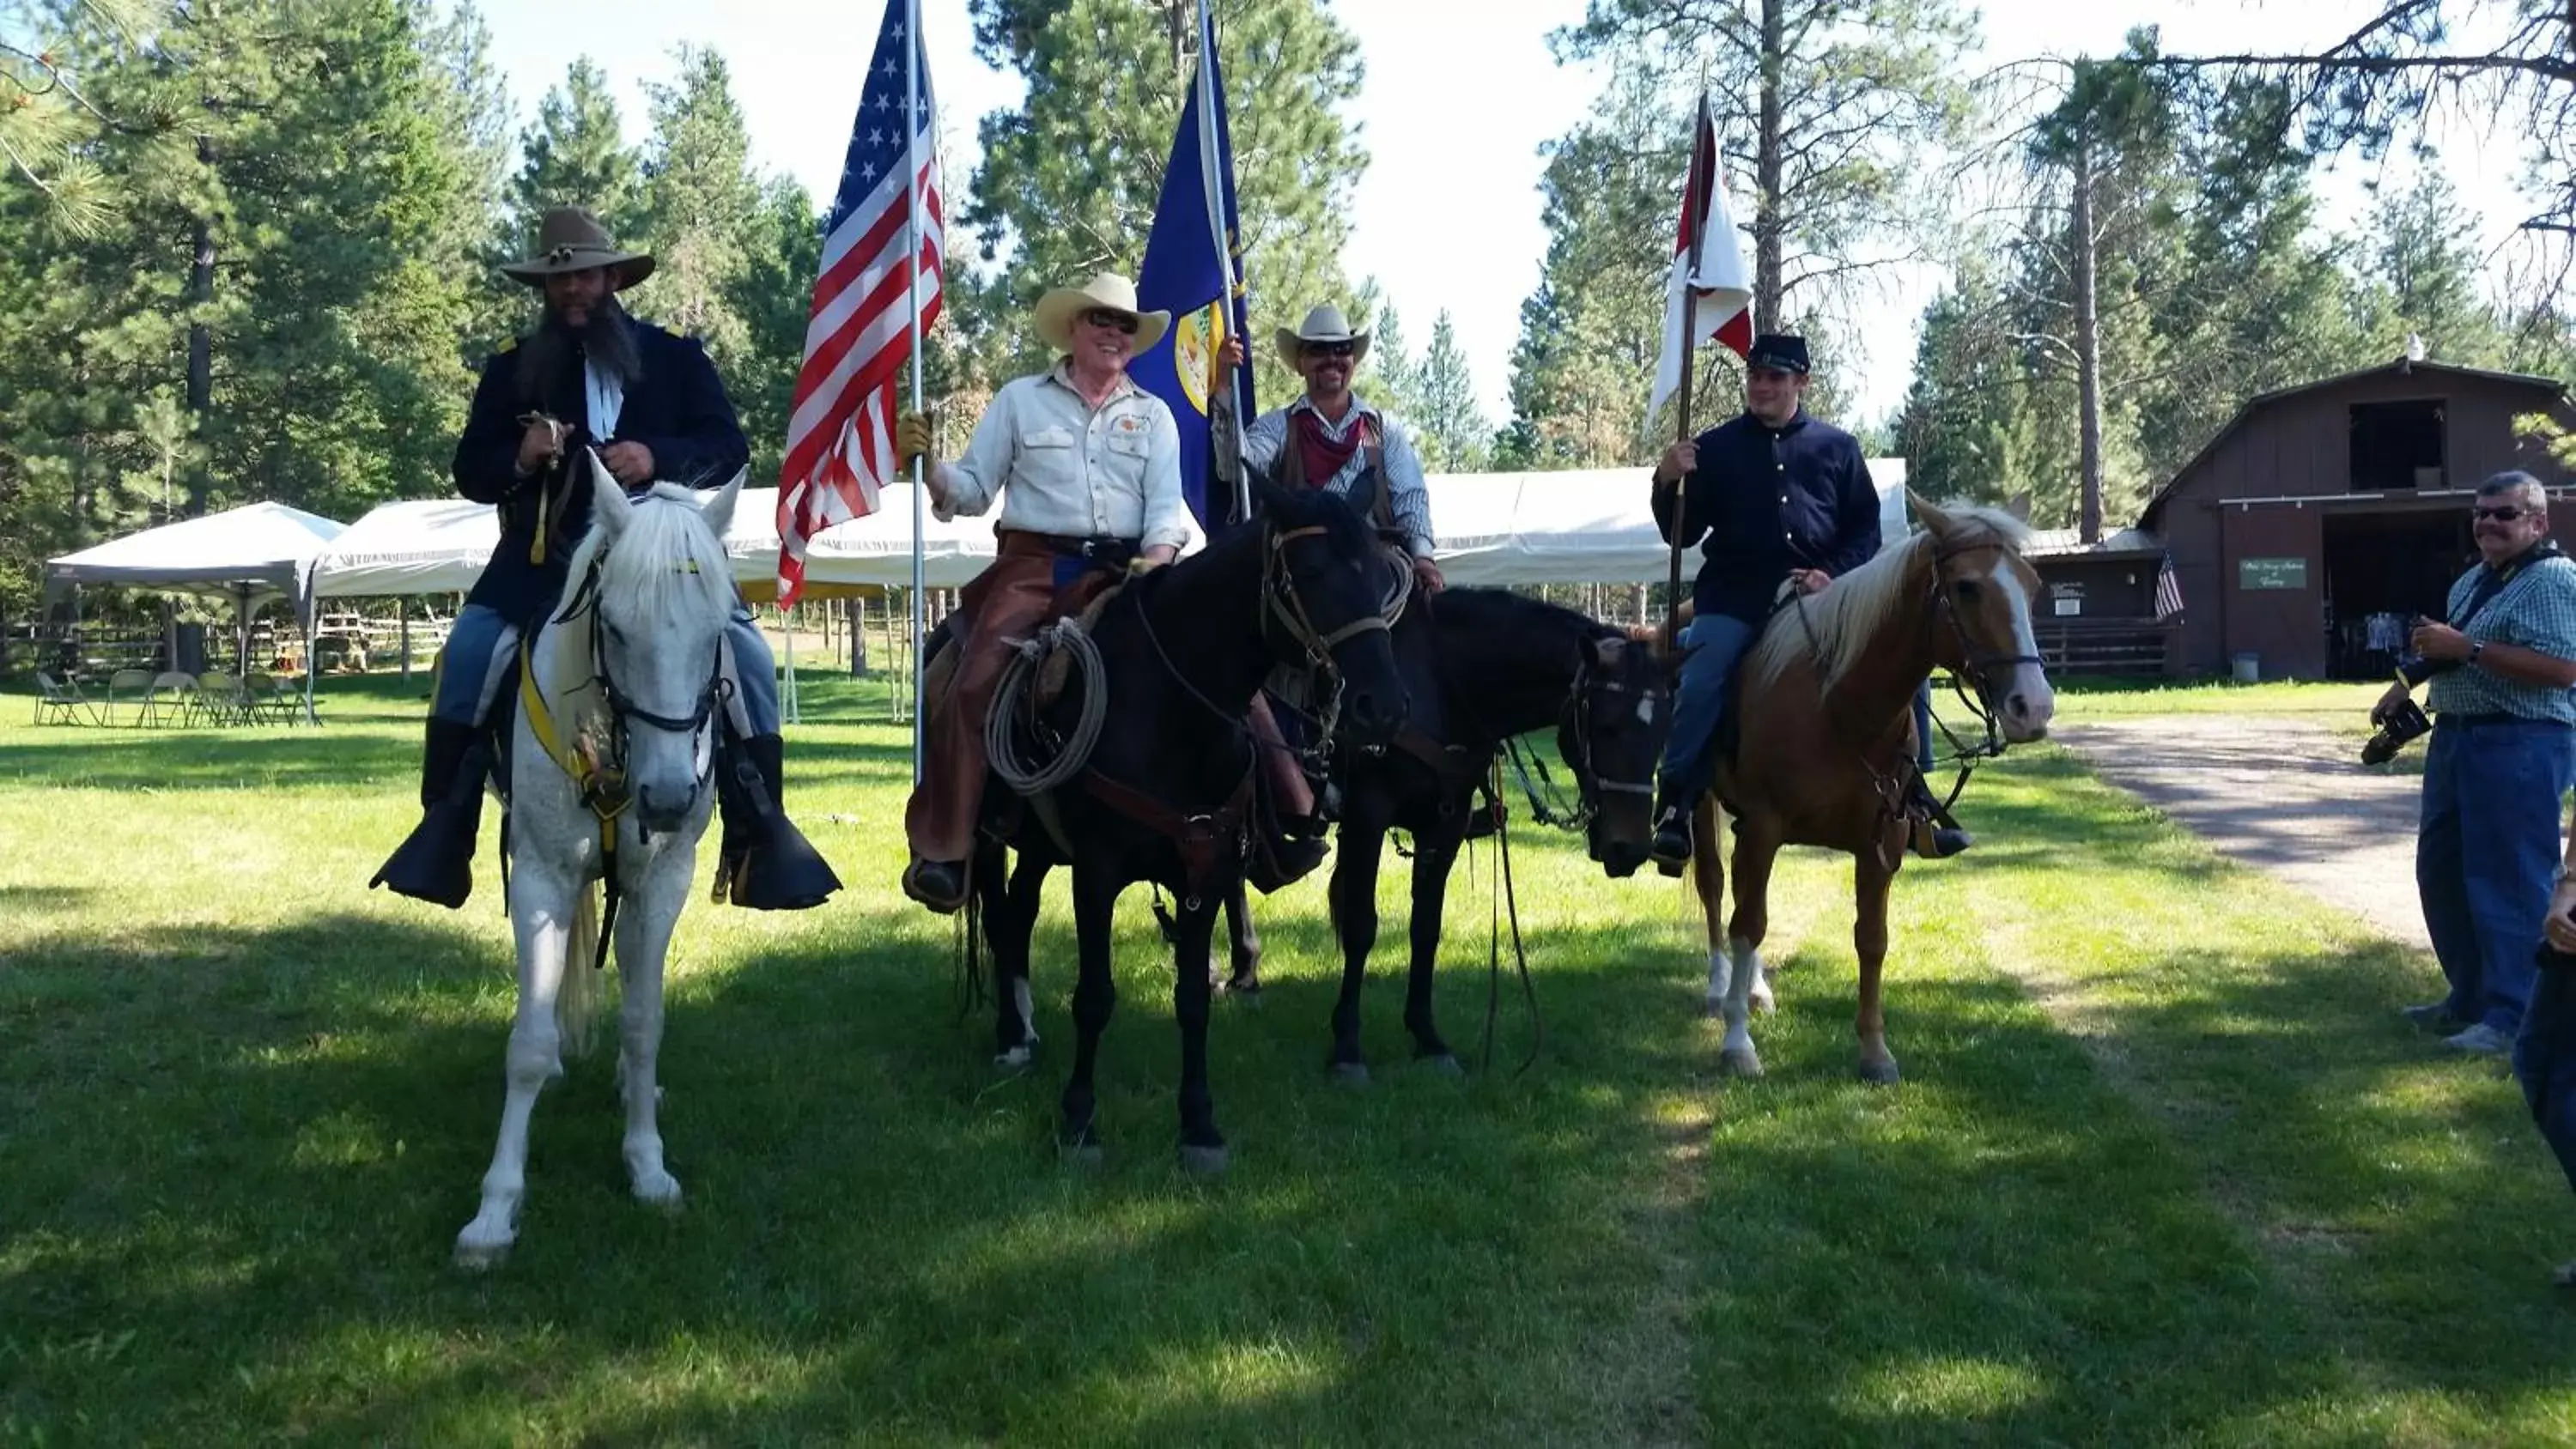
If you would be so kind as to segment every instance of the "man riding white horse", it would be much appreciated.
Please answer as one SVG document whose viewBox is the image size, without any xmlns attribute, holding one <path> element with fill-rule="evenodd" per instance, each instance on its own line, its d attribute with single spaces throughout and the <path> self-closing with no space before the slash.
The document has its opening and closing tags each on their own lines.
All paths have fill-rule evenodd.
<svg viewBox="0 0 2576 1449">
<path fill-rule="evenodd" d="M 484 366 L 452 469 L 460 493 L 500 510 L 501 539 L 452 628 L 441 658 L 427 735 L 421 795 L 425 817 L 369 882 L 453 909 L 467 900 L 485 776 L 492 763 L 487 713 L 510 679 L 521 642 L 565 594 L 569 558 L 591 523 L 593 489 L 585 458 L 590 450 L 631 495 L 664 481 L 713 490 L 731 482 L 747 463 L 748 448 L 720 381 L 699 342 L 632 319 L 617 296 L 652 274 L 653 256 L 621 249 L 594 217 L 576 208 L 557 208 L 542 218 L 536 256 L 501 269 L 545 297 L 540 326 L 503 346 Z M 782 811 L 781 747 L 773 656 L 739 601 L 725 633 L 724 706 L 715 774 L 724 826 L 717 887 L 733 904 L 759 909 L 801 909 L 820 904 L 841 882 Z"/>
</svg>

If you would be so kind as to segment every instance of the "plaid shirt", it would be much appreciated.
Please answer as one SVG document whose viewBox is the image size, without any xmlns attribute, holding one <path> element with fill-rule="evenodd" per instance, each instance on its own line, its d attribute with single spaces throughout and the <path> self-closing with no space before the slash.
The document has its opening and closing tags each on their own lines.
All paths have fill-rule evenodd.
<svg viewBox="0 0 2576 1449">
<path fill-rule="evenodd" d="M 2463 630 L 2474 641 L 2515 645 L 2562 660 L 2576 660 L 2576 560 L 2562 556 L 2544 558 L 2520 569 Z M 2427 703 L 2436 714 L 2503 715 L 2576 724 L 2576 691 L 2509 680 L 2483 667 L 2465 664 L 2432 677 Z M 2449 591 L 2447 614 L 2456 620 L 2488 569 L 2483 563 L 2464 574 Z"/>
</svg>

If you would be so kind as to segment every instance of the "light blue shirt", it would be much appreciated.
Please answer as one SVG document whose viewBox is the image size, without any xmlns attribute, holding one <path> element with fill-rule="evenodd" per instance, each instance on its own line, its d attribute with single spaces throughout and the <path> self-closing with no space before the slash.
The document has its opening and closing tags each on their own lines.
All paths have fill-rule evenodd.
<svg viewBox="0 0 2576 1449">
<path fill-rule="evenodd" d="M 2513 645 L 2561 660 L 2576 660 L 2576 560 L 2561 556 L 2541 559 L 2521 568 L 2462 630 L 2473 641 Z M 2436 714 L 2503 714 L 2529 719 L 2576 723 L 2576 692 L 2558 687 L 2514 681 L 2478 665 L 2465 663 L 2432 677 L 2427 704 Z M 2446 612 L 2455 620 L 2488 569 L 2483 563 L 2461 577 L 2450 590 Z"/>
</svg>

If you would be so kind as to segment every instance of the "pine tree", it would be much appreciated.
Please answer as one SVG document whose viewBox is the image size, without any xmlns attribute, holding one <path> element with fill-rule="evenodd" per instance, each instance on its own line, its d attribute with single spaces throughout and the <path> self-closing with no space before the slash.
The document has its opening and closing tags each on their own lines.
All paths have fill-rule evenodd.
<svg viewBox="0 0 2576 1449">
<path fill-rule="evenodd" d="M 559 206 L 581 206 L 599 217 L 612 234 L 622 238 L 635 231 L 641 204 L 642 160 L 624 139 L 622 120 L 605 73 L 587 56 L 576 58 L 562 82 L 550 89 L 539 103 L 536 120 L 520 134 L 522 160 L 508 187 L 508 234 L 523 246 L 533 236 L 544 210 Z"/>
<path fill-rule="evenodd" d="M 1413 425 L 1423 414 L 1420 364 L 1411 357 L 1403 333 L 1399 315 L 1391 303 L 1379 303 L 1372 322 L 1365 324 L 1372 336 L 1366 365 L 1367 377 L 1359 387 L 1374 405 Z M 1374 293 L 1374 282 L 1361 288 L 1365 297 Z"/>
<path fill-rule="evenodd" d="M 970 0 L 978 54 L 987 64 L 1023 75 L 1028 89 L 1021 108 L 985 115 L 978 129 L 983 157 L 958 225 L 975 233 L 987 261 L 1011 252 L 995 300 L 1008 372 L 1032 371 L 1049 361 L 1023 319 L 1041 293 L 1106 268 L 1134 275 L 1141 258 L 1194 60 L 1194 0 Z M 1367 159 L 1337 108 L 1357 94 L 1362 75 L 1356 44 L 1321 0 L 1220 0 L 1215 13 L 1235 153 L 1244 273 L 1254 338 L 1349 292 L 1339 263 L 1347 201 Z M 1300 385 L 1265 349 L 1254 347 L 1257 397 L 1294 397 Z"/>
<path fill-rule="evenodd" d="M 754 258 L 774 249 L 779 240 L 774 211 L 764 225 L 763 184 L 750 165 L 750 145 L 743 114 L 731 93 L 729 68 L 715 52 L 684 47 L 678 54 L 680 74 L 676 82 L 648 87 L 653 133 L 647 150 L 637 235 L 650 243 L 657 269 L 632 303 L 649 320 L 702 340 L 730 394 L 737 400 L 762 390 L 764 373 L 741 302 Z"/>
<path fill-rule="evenodd" d="M 1485 467 L 1491 428 L 1478 407 L 1466 359 L 1458 345 L 1451 315 L 1445 309 L 1438 314 L 1420 370 L 1421 411 L 1413 437 L 1427 472 L 1475 472 Z"/>
</svg>

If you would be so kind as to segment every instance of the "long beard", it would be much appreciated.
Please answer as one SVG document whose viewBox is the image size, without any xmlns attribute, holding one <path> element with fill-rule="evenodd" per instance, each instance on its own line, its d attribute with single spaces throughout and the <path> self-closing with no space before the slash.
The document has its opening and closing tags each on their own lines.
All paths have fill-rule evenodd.
<svg viewBox="0 0 2576 1449">
<path fill-rule="evenodd" d="M 557 380 L 586 361 L 627 389 L 641 376 L 640 353 L 623 307 L 610 296 L 576 329 L 549 306 L 536 332 L 521 346 L 516 380 L 522 405 L 537 411 L 548 407 Z"/>
</svg>

